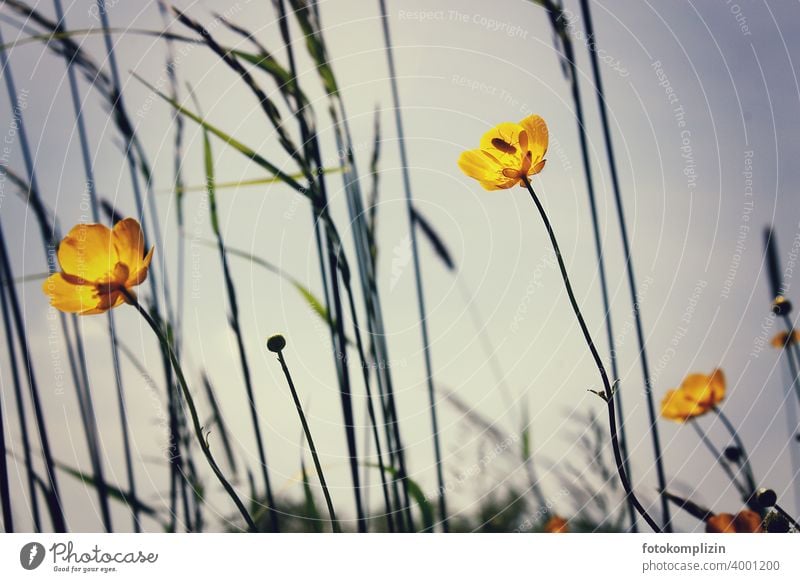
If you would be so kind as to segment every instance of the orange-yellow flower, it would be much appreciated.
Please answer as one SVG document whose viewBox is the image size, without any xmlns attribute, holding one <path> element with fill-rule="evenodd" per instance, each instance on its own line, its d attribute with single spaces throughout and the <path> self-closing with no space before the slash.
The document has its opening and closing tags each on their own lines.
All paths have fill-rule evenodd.
<svg viewBox="0 0 800 582">
<path fill-rule="evenodd" d="M 678 389 L 669 390 L 662 401 L 661 408 L 661 415 L 668 419 L 683 422 L 706 413 L 713 409 L 724 399 L 726 387 L 724 374 L 721 369 L 716 369 L 711 375 L 699 374 L 688 374 Z"/>
<path fill-rule="evenodd" d="M 479 181 L 483 188 L 490 191 L 510 188 L 518 184 L 524 186 L 523 179 L 538 173 L 543 169 L 546 161 L 544 157 L 548 146 L 548 129 L 543 119 L 537 115 L 530 115 L 518 123 L 504 122 L 493 128 L 483 135 L 478 149 L 462 152 L 457 164 L 466 175 Z"/>
<path fill-rule="evenodd" d="M 568 521 L 557 515 L 553 515 L 546 523 L 544 527 L 544 533 L 569 533 Z"/>
<path fill-rule="evenodd" d="M 61 311 L 83 315 L 102 313 L 119 305 L 126 301 L 122 289 L 130 290 L 146 279 L 153 249 L 145 255 L 144 239 L 139 222 L 132 218 L 126 218 L 115 225 L 112 229 L 100 224 L 80 224 L 73 227 L 59 245 L 57 256 L 62 272 L 51 275 L 43 284 L 43 292 L 50 297 L 50 304 Z"/>
<path fill-rule="evenodd" d="M 774 336 L 771 342 L 772 346 L 779 349 L 783 348 L 792 343 L 797 343 L 800 339 L 800 331 L 796 330 L 792 330 L 791 336 L 787 331 L 780 332 Z"/>
<path fill-rule="evenodd" d="M 735 515 L 724 513 L 711 516 L 706 521 L 706 533 L 759 533 L 763 531 L 762 526 L 762 520 L 759 514 L 750 510 L 744 510 Z"/>
</svg>

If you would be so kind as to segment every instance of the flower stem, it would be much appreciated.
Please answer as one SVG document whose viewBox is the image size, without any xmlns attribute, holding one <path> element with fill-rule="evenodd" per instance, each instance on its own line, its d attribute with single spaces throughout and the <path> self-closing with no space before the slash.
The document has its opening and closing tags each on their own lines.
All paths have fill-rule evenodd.
<svg viewBox="0 0 800 582">
<path fill-rule="evenodd" d="M 719 408 L 715 407 L 713 409 L 733 439 L 736 445 L 740 450 L 744 460 L 742 464 L 747 482 L 748 487 L 750 490 L 750 495 L 754 494 L 756 490 L 756 486 L 754 474 L 747 451 L 735 427 L 726 415 L 719 409 Z"/>
<path fill-rule="evenodd" d="M 591 354 L 598 369 L 604 388 L 605 399 L 607 404 L 610 434 L 617 472 L 627 497 L 641 516 L 655 532 L 661 533 L 661 528 L 647 512 L 635 495 L 626 471 L 618 437 L 615 406 L 612 387 L 607 372 L 586 324 L 572 288 L 556 237 L 546 212 L 527 177 L 521 178 L 527 188 L 545 226 L 558 263 L 562 279 L 572 308 Z"/>
<path fill-rule="evenodd" d="M 735 473 L 722 454 L 708 437 L 700 426 L 696 420 L 691 420 L 687 423 L 690 424 L 697 434 L 701 441 L 706 447 L 729 478 L 731 482 L 743 497 L 746 503 L 753 492 L 747 492 L 747 488 L 740 483 Z"/>
<path fill-rule="evenodd" d="M 126 298 L 127 302 L 136 308 L 157 336 L 163 348 L 167 352 L 179 382 L 183 396 L 188 407 L 196 437 L 202 451 L 209 465 L 220 483 L 231 498 L 247 524 L 249 531 L 256 531 L 256 526 L 240 498 L 225 477 L 216 462 L 204 435 L 193 398 L 189 389 L 181 366 L 167 338 L 157 323 L 141 305 L 133 294 L 127 289 L 123 287 L 121 291 Z"/>
<path fill-rule="evenodd" d="M 330 516 L 332 527 L 335 533 L 341 533 L 341 529 L 335 513 L 332 501 L 319 459 L 316 447 L 300 401 L 287 365 L 283 356 L 282 350 L 277 350 L 276 353 L 290 390 L 295 405 L 307 440 L 310 448 L 313 460 Z"/>
</svg>

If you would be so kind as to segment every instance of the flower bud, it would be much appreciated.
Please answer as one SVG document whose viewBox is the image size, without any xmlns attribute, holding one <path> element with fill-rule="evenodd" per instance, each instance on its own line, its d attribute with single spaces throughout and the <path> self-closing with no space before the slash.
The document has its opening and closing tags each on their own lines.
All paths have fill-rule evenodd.
<svg viewBox="0 0 800 582">
<path fill-rule="evenodd" d="M 782 296 L 777 296 L 773 302 L 772 306 L 772 310 L 775 315 L 782 316 L 788 315 L 791 312 L 792 306 L 791 302 Z"/>
<path fill-rule="evenodd" d="M 267 340 L 267 347 L 271 352 L 277 353 L 283 350 L 286 345 L 286 341 L 283 335 L 279 334 L 275 334 Z"/>
<path fill-rule="evenodd" d="M 738 463 L 741 459 L 742 455 L 742 452 L 740 448 L 735 446 L 729 446 L 724 449 L 724 455 L 727 460 L 734 463 Z"/>
<path fill-rule="evenodd" d="M 770 489 L 762 488 L 756 492 L 756 500 L 762 508 L 767 508 L 775 506 L 777 502 L 777 496 L 774 490 Z"/>
</svg>

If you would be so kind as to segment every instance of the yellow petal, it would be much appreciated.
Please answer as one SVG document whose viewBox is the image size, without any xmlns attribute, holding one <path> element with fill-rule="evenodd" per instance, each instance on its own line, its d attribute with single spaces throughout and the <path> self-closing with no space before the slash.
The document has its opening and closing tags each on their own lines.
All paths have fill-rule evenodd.
<svg viewBox="0 0 800 582">
<path fill-rule="evenodd" d="M 726 383 L 724 373 L 721 369 L 715 369 L 710 378 L 709 384 L 711 392 L 710 399 L 712 406 L 716 406 L 724 399 L 726 391 Z"/>
<path fill-rule="evenodd" d="M 525 129 L 528 141 L 527 148 L 532 153 L 532 166 L 535 168 L 539 162 L 543 160 L 548 147 L 549 137 L 548 129 L 544 119 L 537 115 L 531 115 L 520 121 L 519 125 Z M 539 171 L 543 168 L 539 167 Z"/>
<path fill-rule="evenodd" d="M 504 122 L 494 127 L 483 135 L 480 142 L 480 148 L 494 159 L 501 170 L 506 169 L 521 171 L 527 151 L 520 142 L 522 136 L 526 135 L 524 129 L 518 124 L 510 122 Z M 523 142 L 528 138 L 522 137 Z"/>
<path fill-rule="evenodd" d="M 98 308 L 102 302 L 96 289 L 93 285 L 76 285 L 71 283 L 60 274 L 56 273 L 47 278 L 44 282 L 42 288 L 44 292 L 50 299 L 50 305 L 64 312 L 83 314 Z"/>
<path fill-rule="evenodd" d="M 502 179 L 502 167 L 498 164 L 496 160 L 481 150 L 470 150 L 462 153 L 459 158 L 458 164 L 463 173 L 470 177 L 483 182 L 495 183 L 500 176 Z"/>
<path fill-rule="evenodd" d="M 112 241 L 117 253 L 118 260 L 128 267 L 129 273 L 135 273 L 139 271 L 145 254 L 145 248 L 144 237 L 139 222 L 132 218 L 127 218 L 116 223 L 113 228 L 112 235 Z"/>
<path fill-rule="evenodd" d="M 126 287 L 130 287 L 137 286 L 147 278 L 148 270 L 154 251 L 154 246 L 139 264 L 139 269 L 135 272 L 131 271 L 130 275 L 125 284 Z"/>
<path fill-rule="evenodd" d="M 734 523 L 734 518 L 733 514 L 723 513 L 709 517 L 706 521 L 706 533 L 737 533 Z"/>
<path fill-rule="evenodd" d="M 79 224 L 72 228 L 65 238 L 60 243 L 57 254 L 59 263 L 63 271 L 68 274 L 92 282 L 107 279 L 117 263 L 117 254 L 112 243 L 111 232 L 105 225 L 95 224 Z"/>
<path fill-rule="evenodd" d="M 661 416 L 667 419 L 679 422 L 683 422 L 692 416 L 692 408 L 691 403 L 687 401 L 681 391 L 672 389 L 668 391 L 662 401 L 661 406 Z"/>
</svg>

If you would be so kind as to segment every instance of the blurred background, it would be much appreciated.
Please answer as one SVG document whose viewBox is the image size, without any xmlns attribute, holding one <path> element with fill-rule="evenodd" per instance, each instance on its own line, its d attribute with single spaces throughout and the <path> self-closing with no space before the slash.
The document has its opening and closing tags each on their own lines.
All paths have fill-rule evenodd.
<svg viewBox="0 0 800 582">
<path fill-rule="evenodd" d="M 583 106 L 606 268 L 632 477 L 642 500 L 658 516 L 660 511 L 639 352 L 589 50 L 598 51 L 656 403 L 688 373 L 723 368 L 728 380 L 724 409 L 747 445 L 759 483 L 774 488 L 787 511 L 800 512 L 792 466 L 797 398 L 787 397 L 788 373 L 779 351 L 768 344 L 780 327 L 769 315 L 772 297 L 764 259 L 764 227 L 774 226 L 787 298 L 796 299 L 792 268 L 800 242 L 800 207 L 797 202 L 800 87 L 792 55 L 800 54 L 800 7 L 793 3 L 592 1 L 596 38 L 588 39 L 579 1 L 565 0 Z M 411 184 L 415 205 L 449 250 L 455 267 L 449 270 L 425 236 L 419 248 L 449 513 L 475 530 L 533 491 L 520 451 L 528 438 L 540 493 L 560 516 L 589 512 L 597 522 L 625 513 L 621 495 L 590 467 L 588 416 L 595 416 L 606 435 L 605 403 L 589 391 L 602 386 L 574 319 L 541 221 L 524 189 L 487 192 L 457 169 L 457 158 L 495 124 L 539 113 L 550 127 L 549 163 L 533 181 L 554 225 L 579 300 L 604 359 L 610 353 L 574 102 L 561 48 L 545 9 L 533 1 L 422 1 L 387 2 Z M 179 239 L 186 237 L 180 354 L 203 415 L 209 417 L 200 374 L 212 383 L 240 465 L 233 481 L 245 498 L 249 490 L 243 467 L 259 466 L 235 338 L 228 325 L 226 288 L 208 215 L 202 129 L 186 118 L 180 164 L 186 186 L 183 233 L 176 224 L 174 110 L 132 74 L 168 93 L 165 39 L 141 31 L 162 31 L 166 25 L 157 3 L 106 3 L 125 104 L 152 166 L 154 200 L 161 226 L 154 259 L 176 305 Z M 376 115 L 380 124 L 376 236 L 378 282 L 409 475 L 430 499 L 438 495 L 430 416 L 397 129 L 379 3 L 326 0 L 316 3 L 328 53 L 345 104 L 363 191 L 371 190 Z M 311 468 L 298 418 L 278 364 L 263 342 L 277 331 L 287 336 L 286 357 L 311 425 L 336 508 L 346 522 L 355 516 L 330 332 L 294 286 L 250 260 L 229 258 L 275 496 L 302 501 L 301 456 Z M 45 29 L 6 2 L 0 9 L 0 28 L 18 96 L 0 96 L 4 167 L 25 175 L 18 124 L 22 115 L 42 197 L 65 230 L 88 220 L 87 187 L 64 59 L 40 41 L 21 42 Z M 16 283 L 55 458 L 68 467 L 92 472 L 58 322 L 35 276 L 48 270 L 35 216 L 10 180 L 0 182 L 1 218 L 15 277 L 32 277 Z M 323 296 L 309 201 L 281 183 L 218 189 L 220 230 L 228 246 L 272 262 L 319 297 Z M 158 342 L 133 309 L 124 306 L 114 311 L 117 335 L 143 368 L 123 354 L 121 364 L 138 497 L 160 511 L 169 511 L 164 391 Z M 290 174 L 298 171 L 240 77 L 202 44 L 176 42 L 173 47 L 179 100 L 194 112 L 189 83 L 206 119 Z M 718 512 L 738 512 L 743 502 L 690 427 L 659 419 L 668 489 Z M 122 489 L 128 487 L 106 317 L 80 317 L 107 482 Z M 97 192 L 124 217 L 137 214 L 122 140 L 102 101 L 84 77 L 78 78 Z M 286 60 L 278 20 L 270 2 L 175 2 L 226 47 L 247 47 L 247 41 L 215 20 L 215 11 L 247 29 L 281 61 Z M 17 530 L 31 529 L 8 350 L 0 350 L 0 375 L 10 485 Z M 315 109 L 324 167 L 339 167 L 340 153 L 324 92 L 296 21 L 290 19 L 299 81 Z M 65 29 L 90 31 L 72 39 L 106 71 L 110 65 L 95 3 L 65 0 Z M 95 487 L 65 473 L 60 480 L 69 528 L 78 531 L 102 530 Z M 211 137 L 217 182 L 256 180 L 269 175 L 222 141 Z M 359 451 L 373 456 L 358 354 L 348 351 Z M 330 211 L 351 258 L 355 253 L 342 175 L 327 176 Z M 237 515 L 210 476 L 206 480 L 206 529 L 227 529 Z M 378 472 L 364 470 L 367 505 L 378 514 L 382 503 Z M 720 449 L 730 442 L 716 416 L 698 420 Z M 604 510 L 580 487 L 586 477 L 611 498 Z M 703 524 L 673 507 L 676 530 L 702 531 Z M 115 530 L 131 529 L 128 508 L 113 502 Z M 56 21 L 52 2 L 29 0 L 29 7 Z M 168 15 L 168 31 L 188 37 L 198 36 Z M 278 102 L 280 92 L 264 77 L 265 92 Z M 525 509 L 518 519 L 540 520 L 536 509 Z M 158 532 L 160 525 L 145 516 L 142 529 Z M 211 428 L 211 448 L 219 452 L 219 431 Z M 139 297 L 151 300 L 150 287 L 142 285 Z"/>
</svg>

